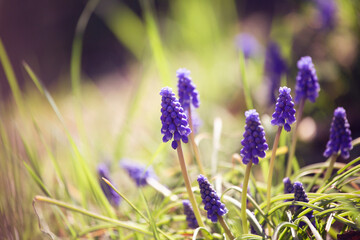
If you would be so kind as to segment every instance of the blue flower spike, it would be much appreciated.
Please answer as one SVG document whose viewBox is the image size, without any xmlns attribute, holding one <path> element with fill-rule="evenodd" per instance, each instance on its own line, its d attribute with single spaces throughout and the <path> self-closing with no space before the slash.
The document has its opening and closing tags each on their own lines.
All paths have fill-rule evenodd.
<svg viewBox="0 0 360 240">
<path fill-rule="evenodd" d="M 293 184 L 294 192 L 294 200 L 297 201 L 304 202 L 308 203 L 309 201 L 308 197 L 306 193 L 302 183 L 297 181 Z M 314 217 L 313 215 L 313 211 L 311 211 L 304 215 L 310 219 Z M 300 228 L 301 227 L 305 225 L 302 221 L 300 224 Z M 302 207 L 298 206 L 295 206 L 297 207 L 294 209 L 298 210 Z M 313 221 L 313 225 L 315 225 L 314 223 Z"/>
<path fill-rule="evenodd" d="M 195 216 L 193 209 L 189 200 L 183 200 L 184 214 L 185 214 L 187 223 L 189 228 L 195 229 L 199 227 L 198 223 Z"/>
<path fill-rule="evenodd" d="M 228 211 L 224 204 L 223 203 L 222 204 L 218 195 L 209 182 L 207 178 L 202 175 L 199 175 L 197 180 L 199 185 L 202 201 L 203 202 L 205 206 L 204 208 L 207 212 L 207 217 L 214 223 L 218 221 L 218 216 L 222 216 L 226 214 Z"/>
<path fill-rule="evenodd" d="M 294 108 L 294 103 L 290 94 L 291 90 L 290 88 L 283 86 L 285 87 L 280 87 L 279 92 L 280 93 L 276 103 L 275 110 L 274 114 L 273 112 L 271 123 L 272 125 L 283 126 L 286 131 L 288 132 L 292 129 L 290 125 L 294 123 L 296 120 L 295 115 L 296 111 Z"/>
<path fill-rule="evenodd" d="M 194 83 L 193 83 L 191 78 L 190 75 L 190 71 L 184 68 L 179 68 L 176 73 L 178 80 L 178 91 L 179 101 L 184 110 L 189 110 L 191 103 L 195 108 L 199 108 L 200 103 L 199 98 L 199 94 Z"/>
<path fill-rule="evenodd" d="M 111 182 L 109 170 L 106 164 L 102 163 L 98 165 L 97 170 L 99 178 L 100 185 L 104 194 L 108 200 L 113 206 L 118 207 L 120 203 L 121 199 L 121 198 L 118 193 L 105 182 L 101 179 L 103 178 L 107 178 L 106 179 Z"/>
<path fill-rule="evenodd" d="M 240 153 L 241 153 L 243 163 L 248 164 L 251 160 L 255 164 L 259 164 L 259 157 L 264 158 L 266 154 L 265 152 L 268 148 L 268 144 L 266 142 L 265 134 L 264 129 L 261 124 L 259 115 L 254 108 L 245 112 L 246 121 L 245 130 L 243 135 L 244 139 L 240 142 L 243 146 Z"/>
<path fill-rule="evenodd" d="M 345 109 L 341 107 L 339 107 L 334 110 L 334 113 L 330 129 L 330 137 L 327 143 L 326 149 L 323 155 L 326 157 L 330 157 L 331 155 L 336 154 L 340 151 L 341 152 L 341 156 L 345 159 L 349 158 L 350 154 L 349 152 L 352 148 L 352 142 L 351 144 L 352 139 L 351 135 L 350 126 L 348 122 Z"/>
<path fill-rule="evenodd" d="M 158 178 L 151 167 L 147 168 L 147 166 L 143 164 L 138 163 L 128 160 L 121 160 L 120 165 L 128 174 L 131 179 L 135 182 L 138 187 L 142 187 L 147 185 L 147 179 L 150 178 L 156 178 L 154 179 Z"/>
<path fill-rule="evenodd" d="M 180 103 L 177 99 L 172 91 L 172 89 L 168 87 L 164 87 L 159 94 L 162 96 L 161 111 L 162 114 L 160 120 L 161 118 L 162 125 L 161 132 L 164 136 L 163 137 L 163 142 L 167 142 L 173 138 L 172 145 L 171 143 L 173 149 L 177 149 L 178 145 L 177 141 L 182 141 L 187 144 L 188 140 L 188 135 L 192 132 L 188 124 L 187 118 L 183 108 Z"/>
<path fill-rule="evenodd" d="M 315 102 L 317 97 L 320 90 L 320 86 L 318 82 L 318 77 L 317 79 L 316 71 L 314 65 L 310 56 L 306 56 L 302 58 L 297 62 L 297 66 L 299 70 L 296 78 L 295 97 L 295 102 L 298 103 L 303 99 L 308 99 L 312 102 Z"/>
</svg>

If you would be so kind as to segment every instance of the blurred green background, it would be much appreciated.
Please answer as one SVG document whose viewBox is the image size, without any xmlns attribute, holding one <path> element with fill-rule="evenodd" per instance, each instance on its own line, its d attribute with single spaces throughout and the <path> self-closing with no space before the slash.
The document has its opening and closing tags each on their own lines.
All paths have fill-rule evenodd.
<svg viewBox="0 0 360 240">
<path fill-rule="evenodd" d="M 236 35 L 243 33 L 251 34 L 257 41 L 256 54 L 246 60 L 246 74 L 254 106 L 262 117 L 268 140 L 272 142 L 275 128 L 268 124 L 274 107 L 267 101 L 270 89 L 264 70 L 266 47 L 270 41 L 277 42 L 288 66 L 288 72 L 282 76 L 282 82 L 294 89 L 297 71 L 296 62 L 302 56 L 311 56 L 315 65 L 321 88 L 319 97 L 314 104 L 306 102 L 304 120 L 300 127 L 300 139 L 296 154 L 301 164 L 324 161 L 322 154 L 325 148 L 333 110 L 338 106 L 346 108 L 353 138 L 360 136 L 360 53 L 359 49 L 360 23 L 360 1 L 336 1 L 332 27 L 324 27 L 321 21 L 321 9 L 316 1 L 244 1 L 220 0 L 128 1 L 105 0 L 75 1 L 12 1 L 0 0 L 0 38 L 4 47 L 2 54 L 8 57 L 20 88 L 19 101 L 15 101 L 9 83 L 9 73 L 0 66 L 0 83 L 1 101 L 0 108 L 2 139 L 0 176 L 1 186 L 0 232 L 6 232 L 10 236 L 35 239 L 40 235 L 31 205 L 32 198 L 41 192 L 25 169 L 23 162 L 28 163 L 55 196 L 61 199 L 65 186 L 61 186 L 51 158 L 55 158 L 60 164 L 60 168 L 68 182 L 71 195 L 77 196 L 75 202 L 79 201 L 82 190 L 78 190 L 76 169 L 72 164 L 74 156 L 61 123 L 67 127 L 92 173 L 98 163 L 106 160 L 112 163 L 115 181 L 121 179 L 123 173 L 119 172 L 117 163 L 120 158 L 129 157 L 147 163 L 152 159 L 158 170 L 164 167 L 177 167 L 176 162 L 165 157 L 174 153 L 166 146 L 161 145 L 159 92 L 162 87 L 169 86 L 176 90 L 176 70 L 181 67 L 188 68 L 200 94 L 201 106 L 197 112 L 204 123 L 198 136 L 206 167 L 210 168 L 214 118 L 221 117 L 223 124 L 219 161 L 229 162 L 232 154 L 239 151 L 244 122 L 243 115 L 246 107 L 239 63 L 239 50 Z M 54 98 L 64 119 L 62 123 L 58 120 L 46 99 L 38 90 L 24 69 L 23 62 L 27 63 L 34 71 Z M 161 148 L 160 157 L 151 158 Z M 174 173 L 170 172 L 160 178 L 165 179 Z M 131 192 L 130 187 L 123 183 L 122 187 Z M 360 151 L 356 149 L 352 154 L 357 157 Z M 61 235 L 61 224 L 56 232 Z"/>
</svg>

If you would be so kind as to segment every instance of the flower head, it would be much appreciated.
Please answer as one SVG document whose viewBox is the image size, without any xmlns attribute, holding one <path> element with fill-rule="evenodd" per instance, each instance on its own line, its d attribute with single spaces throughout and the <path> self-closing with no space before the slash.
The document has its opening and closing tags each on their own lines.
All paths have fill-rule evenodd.
<svg viewBox="0 0 360 240">
<path fill-rule="evenodd" d="M 265 73 L 268 78 L 270 81 L 270 101 L 271 103 L 275 103 L 276 99 L 275 93 L 278 89 L 280 85 L 281 77 L 281 75 L 287 71 L 287 65 L 281 54 L 279 46 L 274 42 L 270 42 L 268 45 L 266 52 L 265 61 Z"/>
<path fill-rule="evenodd" d="M 198 108 L 200 103 L 199 100 L 199 94 L 194 83 L 193 83 L 191 78 L 190 75 L 190 71 L 184 68 L 182 68 L 177 70 L 176 75 L 177 73 L 178 83 L 178 89 L 179 101 L 181 105 L 184 109 L 185 110 L 189 109 L 191 103 L 196 108 Z"/>
<path fill-rule="evenodd" d="M 102 180 L 102 178 L 106 178 L 108 181 L 112 182 L 110 178 L 109 170 L 106 164 L 102 163 L 100 165 L 99 163 L 97 170 L 99 178 L 100 185 L 104 194 L 107 198 L 110 203 L 114 206 L 119 206 L 121 199 L 121 197 L 116 193 L 114 189 L 110 187 L 107 183 Z"/>
<path fill-rule="evenodd" d="M 316 71 L 314 65 L 310 56 L 306 56 L 302 58 L 297 62 L 297 66 L 299 70 L 296 78 L 295 99 L 295 103 L 299 103 L 301 99 L 306 98 L 304 99 L 308 99 L 312 102 L 315 102 L 316 99 L 320 90 L 320 86 L 318 82 L 318 77 L 317 79 Z"/>
<path fill-rule="evenodd" d="M 189 129 L 187 118 L 182 106 L 176 98 L 174 93 L 173 93 L 171 88 L 165 87 L 161 90 L 160 95 L 162 96 L 161 111 L 162 114 L 160 120 L 161 118 L 162 125 L 161 132 L 164 136 L 163 137 L 163 142 L 167 142 L 173 138 L 172 145 L 173 149 L 177 149 L 178 145 L 177 141 L 183 140 L 184 144 L 188 142 L 188 136 L 191 132 L 190 127 Z"/>
<path fill-rule="evenodd" d="M 294 200 L 297 201 L 304 202 L 308 203 L 309 201 L 308 197 L 306 193 L 302 183 L 297 181 L 298 182 L 295 182 L 293 186 L 294 188 Z M 313 216 L 313 211 L 309 211 L 305 216 L 307 216 L 310 220 Z M 302 227 L 304 224 L 305 223 L 300 223 L 300 227 Z M 297 210 L 301 208 L 300 206 L 297 206 L 296 209 Z"/>
<path fill-rule="evenodd" d="M 324 28 L 328 28 L 330 29 L 334 27 L 336 19 L 337 6 L 335 0 L 315 0 L 316 6 L 318 11 L 318 15 L 319 21 L 321 24 L 321 28 L 326 29 Z"/>
<path fill-rule="evenodd" d="M 184 214 L 186 215 L 186 219 L 189 227 L 193 229 L 195 229 L 199 227 L 198 223 L 195 216 L 194 212 L 189 200 L 183 200 Z"/>
<path fill-rule="evenodd" d="M 221 202 L 219 197 L 209 182 L 207 178 L 202 175 L 199 175 L 197 180 L 199 184 L 200 191 L 202 200 L 205 206 L 204 208 L 207 212 L 207 217 L 213 222 L 217 222 L 218 218 L 218 215 L 221 216 L 225 215 L 228 211 L 224 204 L 222 203 Z"/>
<path fill-rule="evenodd" d="M 294 104 L 291 95 L 290 96 L 291 89 L 284 86 L 285 87 L 280 87 L 279 91 L 280 93 L 276 103 L 275 110 L 275 111 L 272 116 L 271 124 L 280 126 L 284 126 L 284 129 L 289 132 L 291 129 L 290 124 L 294 123 L 296 121 L 295 117 L 295 113 Z"/>
<path fill-rule="evenodd" d="M 257 54 L 260 50 L 260 45 L 258 41 L 252 34 L 246 33 L 242 33 L 237 35 L 235 41 L 236 41 L 236 45 L 243 53 L 245 58 L 248 58 L 253 56 Z"/>
<path fill-rule="evenodd" d="M 248 164 L 251 160 L 255 164 L 259 164 L 259 157 L 263 158 L 266 155 L 265 152 L 268 148 L 266 141 L 264 129 L 261 124 L 258 113 L 253 109 L 245 112 L 246 121 L 245 130 L 243 135 L 244 139 L 240 142 L 243 146 L 240 153 L 241 153 L 243 164 Z"/>
<path fill-rule="evenodd" d="M 349 158 L 350 155 L 349 152 L 352 148 L 351 140 L 352 142 L 350 127 L 346 116 L 346 112 L 344 108 L 339 107 L 335 109 L 334 114 L 331 125 L 330 132 L 330 138 L 327 144 L 326 149 L 323 155 L 326 157 L 330 157 L 333 154 L 335 154 L 341 151 L 341 156 L 345 159 Z"/>
<path fill-rule="evenodd" d="M 126 170 L 130 178 L 134 180 L 137 186 L 140 187 L 147 185 L 147 179 L 151 177 L 152 178 L 157 178 L 152 168 L 150 166 L 149 169 L 146 165 L 127 160 L 123 160 L 120 162 L 120 166 L 125 170 Z"/>
<path fill-rule="evenodd" d="M 293 184 L 292 184 L 290 179 L 287 177 L 283 179 L 284 189 L 284 194 L 294 193 L 294 188 Z M 287 201 L 291 201 L 289 200 L 285 200 L 285 202 Z"/>
</svg>

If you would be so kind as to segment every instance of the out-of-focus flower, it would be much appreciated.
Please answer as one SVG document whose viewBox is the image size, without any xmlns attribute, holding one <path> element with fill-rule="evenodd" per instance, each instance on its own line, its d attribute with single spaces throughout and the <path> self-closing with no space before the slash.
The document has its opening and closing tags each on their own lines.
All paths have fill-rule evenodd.
<svg viewBox="0 0 360 240">
<path fill-rule="evenodd" d="M 284 194 L 287 194 L 294 193 L 294 188 L 293 184 L 292 184 L 290 179 L 287 177 L 283 179 L 284 189 Z M 285 200 L 285 202 L 288 201 L 293 201 L 291 200 Z"/>
<path fill-rule="evenodd" d="M 203 202 L 205 206 L 204 208 L 207 212 L 207 217 L 213 222 L 217 222 L 218 218 L 218 216 L 222 216 L 226 214 L 228 211 L 224 204 L 223 203 L 222 204 L 218 195 L 209 182 L 207 178 L 202 175 L 199 175 L 197 180 L 199 185 L 202 201 Z"/>
<path fill-rule="evenodd" d="M 285 61 L 281 55 L 279 46 L 274 42 L 270 42 L 267 47 L 266 51 L 265 62 L 265 74 L 269 80 L 270 82 L 270 103 L 275 103 L 276 99 L 276 92 L 280 86 L 281 79 L 281 75 L 287 72 L 287 66 Z"/>
<path fill-rule="evenodd" d="M 337 5 L 335 0 L 314 0 L 315 3 L 318 11 L 318 18 L 321 24 L 321 28 L 326 29 L 330 29 L 334 27 L 335 25 L 337 9 Z"/>
<path fill-rule="evenodd" d="M 284 86 L 285 87 L 280 87 L 279 92 L 280 93 L 276 103 L 275 110 L 275 111 L 272 116 L 271 124 L 279 126 L 284 126 L 284 129 L 289 132 L 291 129 L 290 124 L 294 123 L 296 121 L 295 114 L 296 112 L 294 108 L 294 103 L 293 103 L 291 95 L 290 96 L 291 89 Z"/>
<path fill-rule="evenodd" d="M 97 168 L 97 170 L 99 178 L 100 185 L 104 194 L 107 198 L 110 203 L 114 206 L 119 206 L 121 199 L 121 198 L 118 193 L 116 193 L 114 189 L 110 187 L 107 183 L 102 180 L 102 178 L 105 178 L 112 183 L 111 179 L 110 178 L 109 170 L 106 164 L 102 163 L 100 163 Z"/>
<path fill-rule="evenodd" d="M 327 144 L 326 149 L 323 155 L 326 157 L 329 157 L 333 154 L 337 154 L 341 150 L 341 156 L 345 159 L 349 158 L 350 155 L 349 152 L 352 148 L 352 144 L 351 143 L 352 139 L 351 135 L 350 126 L 347 119 L 345 108 L 339 107 L 334 110 L 334 114 L 331 125 L 330 132 L 330 138 Z"/>
<path fill-rule="evenodd" d="M 297 66 L 299 70 L 296 78 L 295 97 L 295 103 L 299 103 L 301 99 L 306 98 L 304 99 L 308 99 L 312 102 L 315 102 L 317 97 L 320 90 L 320 86 L 318 82 L 318 77 L 317 79 L 316 71 L 314 65 L 310 56 L 306 56 L 302 58 L 297 62 Z"/>
<path fill-rule="evenodd" d="M 191 103 L 196 108 L 198 108 L 200 103 L 199 98 L 199 94 L 194 83 L 193 83 L 191 78 L 190 75 L 190 71 L 184 68 L 182 68 L 177 70 L 176 75 L 177 73 L 178 83 L 178 89 L 179 101 L 184 110 L 190 109 L 189 108 Z"/>
<path fill-rule="evenodd" d="M 265 157 L 266 153 L 265 152 L 268 148 L 266 141 L 264 129 L 261 124 L 258 114 L 254 108 L 245 112 L 246 121 L 245 130 L 243 135 L 244 139 L 240 142 L 243 146 L 240 153 L 242 158 L 243 163 L 246 164 L 251 161 L 255 164 L 259 164 L 259 157 L 261 158 Z"/>
<path fill-rule="evenodd" d="M 161 132 L 164 136 L 163 137 L 163 142 L 167 142 L 173 138 L 172 144 L 172 148 L 177 150 L 178 145 L 177 141 L 183 140 L 184 144 L 188 142 L 188 135 L 192 132 L 188 125 L 187 117 L 181 105 L 177 99 L 172 91 L 172 89 L 168 87 L 164 87 L 159 94 L 162 96 L 161 111 L 162 114 L 160 120 L 161 118 L 162 125 Z"/>
<path fill-rule="evenodd" d="M 193 229 L 195 229 L 199 227 L 198 223 L 195 216 L 194 212 L 189 200 L 183 200 L 184 214 L 186 215 L 186 219 L 189 227 Z"/>
<path fill-rule="evenodd" d="M 156 178 L 154 179 L 158 178 L 151 167 L 147 167 L 146 165 L 127 160 L 123 159 L 125 160 L 120 161 L 120 166 L 125 170 L 126 170 L 130 178 L 134 180 L 137 186 L 140 187 L 147 185 L 147 179 L 150 178 Z"/>
<path fill-rule="evenodd" d="M 253 56 L 258 54 L 260 51 L 260 45 L 257 39 L 252 35 L 248 33 L 242 33 L 237 35 L 235 40 L 237 48 L 243 52 L 245 58 L 249 58 Z"/>
</svg>

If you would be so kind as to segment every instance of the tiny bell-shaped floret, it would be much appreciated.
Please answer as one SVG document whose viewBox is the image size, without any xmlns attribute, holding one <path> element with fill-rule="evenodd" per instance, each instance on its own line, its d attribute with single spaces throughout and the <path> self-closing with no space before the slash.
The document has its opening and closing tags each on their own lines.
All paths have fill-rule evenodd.
<svg viewBox="0 0 360 240">
<path fill-rule="evenodd" d="M 121 198 L 118 193 L 116 193 L 114 189 L 110 187 L 107 183 L 102 180 L 102 178 L 106 178 L 108 181 L 112 182 L 110 178 L 109 170 L 106 164 L 102 163 L 100 165 L 99 163 L 97 170 L 99 178 L 100 185 L 104 194 L 110 203 L 114 206 L 119 206 L 121 199 Z"/>
<path fill-rule="evenodd" d="M 186 216 L 186 220 L 189 228 L 195 229 L 199 227 L 199 226 L 194 213 L 193 210 L 193 209 L 189 200 L 183 200 L 184 213 Z"/>
<path fill-rule="evenodd" d="M 341 150 L 341 156 L 345 159 L 349 158 L 350 155 L 349 152 L 352 148 L 352 142 L 350 127 L 346 116 L 346 112 L 344 108 L 340 107 L 335 109 L 334 114 L 331 125 L 330 132 L 330 138 L 327 144 L 326 149 L 323 155 L 326 157 L 330 157 L 333 154 L 337 154 Z"/>
<path fill-rule="evenodd" d="M 242 160 L 244 164 L 248 164 L 251 160 L 255 164 L 259 164 L 259 157 L 264 158 L 266 154 L 265 152 L 268 148 L 266 141 L 264 129 L 261 124 L 258 113 L 253 109 L 245 112 L 246 121 L 245 130 L 243 135 L 244 139 L 240 142 L 243 146 L 240 153 L 241 153 Z"/>
<path fill-rule="evenodd" d="M 121 160 L 120 165 L 128 174 L 131 179 L 135 182 L 138 187 L 142 187 L 147 185 L 147 179 L 150 178 L 154 178 L 156 179 L 157 177 L 151 167 L 147 168 L 147 166 L 143 164 L 138 163 L 128 160 Z"/>
<path fill-rule="evenodd" d="M 176 75 L 177 73 L 178 83 L 178 89 L 179 101 L 184 110 L 188 110 L 191 104 L 196 108 L 198 108 L 200 103 L 199 98 L 199 94 L 194 83 L 193 83 L 191 78 L 190 75 L 190 71 L 184 68 L 182 68 L 177 70 Z"/>
<path fill-rule="evenodd" d="M 207 178 L 202 175 L 199 175 L 197 180 L 199 185 L 202 201 L 203 202 L 205 206 L 204 208 L 207 212 L 207 217 L 213 222 L 217 222 L 218 218 L 218 216 L 222 216 L 226 214 L 228 211 L 224 204 L 223 203 L 222 204 L 218 195 L 209 182 Z"/>
<path fill-rule="evenodd" d="M 284 126 L 284 129 L 289 132 L 291 129 L 290 124 L 294 123 L 296 121 L 295 117 L 295 113 L 294 104 L 291 95 L 290 96 L 291 89 L 284 86 L 285 87 L 280 87 L 279 92 L 280 93 L 276 103 L 275 110 L 275 111 L 272 116 L 271 124 L 274 125 L 280 126 Z"/>
<path fill-rule="evenodd" d="M 296 78 L 295 97 L 295 103 L 299 103 L 301 99 L 306 98 L 304 99 L 308 99 L 312 102 L 315 102 L 317 97 L 320 90 L 320 86 L 318 82 L 318 77 L 317 79 L 316 71 L 314 65 L 310 56 L 306 56 L 302 58 L 297 62 L 297 66 L 299 70 Z"/>
<path fill-rule="evenodd" d="M 162 96 L 161 111 L 162 114 L 160 120 L 161 118 L 162 125 L 161 132 L 164 136 L 163 137 L 163 142 L 167 142 L 173 138 L 172 145 L 172 149 L 177 149 L 178 145 L 177 141 L 183 140 L 184 144 L 188 142 L 188 136 L 191 132 L 186 115 L 184 112 L 183 108 L 177 99 L 172 91 L 172 89 L 168 87 L 164 87 L 159 94 Z"/>
</svg>

